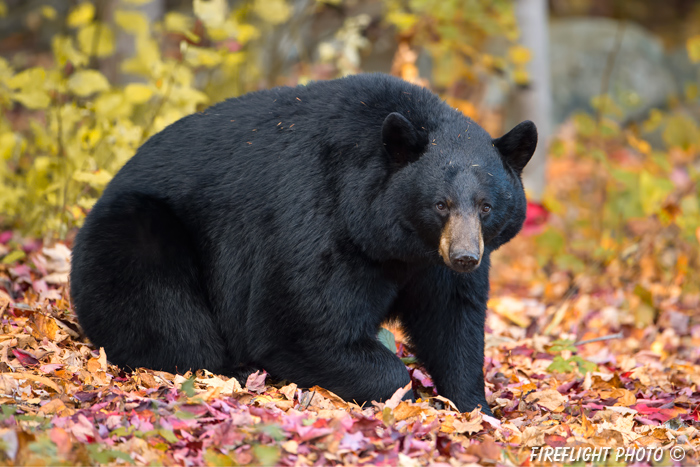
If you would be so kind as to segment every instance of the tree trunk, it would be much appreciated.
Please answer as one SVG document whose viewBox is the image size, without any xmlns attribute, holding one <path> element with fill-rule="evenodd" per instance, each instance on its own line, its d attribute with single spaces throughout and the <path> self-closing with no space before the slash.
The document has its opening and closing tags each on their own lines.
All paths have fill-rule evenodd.
<svg viewBox="0 0 700 467">
<path fill-rule="evenodd" d="M 547 0 L 517 0 L 515 4 L 516 14 L 521 32 L 521 44 L 532 51 L 532 58 L 528 65 L 528 71 L 530 78 L 530 84 L 515 91 L 513 98 L 513 112 L 518 121 L 528 119 L 533 121 L 537 126 L 539 138 L 537 149 L 531 160 L 524 170 L 523 180 L 529 199 L 537 202 L 541 201 L 545 186 L 546 158 L 548 144 L 551 128 L 551 91 L 550 80 L 548 19 Z"/>
</svg>

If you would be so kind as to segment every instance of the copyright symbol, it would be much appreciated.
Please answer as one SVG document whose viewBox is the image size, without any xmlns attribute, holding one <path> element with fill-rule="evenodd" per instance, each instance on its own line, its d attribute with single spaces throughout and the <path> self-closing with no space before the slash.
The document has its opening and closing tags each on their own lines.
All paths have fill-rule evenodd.
<svg viewBox="0 0 700 467">
<path fill-rule="evenodd" d="M 672 460 L 677 461 L 682 461 L 685 457 L 685 452 L 683 448 L 679 446 L 674 446 L 670 451 L 670 456 Z"/>
</svg>

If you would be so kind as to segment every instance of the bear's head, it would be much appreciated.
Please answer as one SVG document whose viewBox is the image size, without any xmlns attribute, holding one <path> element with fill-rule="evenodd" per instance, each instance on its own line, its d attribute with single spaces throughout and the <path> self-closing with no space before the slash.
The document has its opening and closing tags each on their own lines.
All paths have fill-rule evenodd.
<svg viewBox="0 0 700 467">
<path fill-rule="evenodd" d="M 520 231 L 526 216 L 526 200 L 521 178 L 522 171 L 534 153 L 537 142 L 537 129 L 531 121 L 524 121 L 500 138 L 492 139 L 484 129 L 460 114 L 444 120 L 430 128 L 415 125 L 400 113 L 390 113 L 382 124 L 382 142 L 393 166 L 395 185 L 402 197 L 403 212 L 401 219 L 404 230 L 410 232 L 424 254 L 460 273 L 470 272 L 478 268 L 486 250 L 492 251 L 511 239 Z"/>
</svg>

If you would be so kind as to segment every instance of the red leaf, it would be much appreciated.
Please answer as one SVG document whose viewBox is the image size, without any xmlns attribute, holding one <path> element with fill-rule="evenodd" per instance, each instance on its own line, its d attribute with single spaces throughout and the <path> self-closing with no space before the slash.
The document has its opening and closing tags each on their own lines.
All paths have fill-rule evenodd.
<svg viewBox="0 0 700 467">
<path fill-rule="evenodd" d="M 14 355 L 24 367 L 34 367 L 39 365 L 39 361 L 31 354 L 23 350 L 19 349 L 12 349 L 12 352 Z"/>
<path fill-rule="evenodd" d="M 527 210 L 526 219 L 521 232 L 525 235 L 531 235 L 536 234 L 542 231 L 549 217 L 549 212 L 542 204 L 531 201 L 527 201 Z"/>
</svg>

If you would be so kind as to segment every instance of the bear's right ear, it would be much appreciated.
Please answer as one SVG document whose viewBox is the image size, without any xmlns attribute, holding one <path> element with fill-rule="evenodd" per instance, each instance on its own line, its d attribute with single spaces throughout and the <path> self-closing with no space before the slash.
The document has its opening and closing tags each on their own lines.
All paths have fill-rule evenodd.
<svg viewBox="0 0 700 467">
<path fill-rule="evenodd" d="M 417 160 L 427 145 L 428 141 L 427 137 L 419 132 L 412 123 L 399 113 L 394 112 L 388 115 L 385 119 L 382 126 L 382 141 L 385 149 L 394 161 L 402 165 Z"/>
<path fill-rule="evenodd" d="M 524 168 L 531 158 L 536 148 L 538 137 L 536 126 L 532 121 L 527 120 L 520 123 L 503 136 L 492 141 L 493 145 L 497 148 L 505 162 L 519 174 L 521 174 Z"/>
</svg>

